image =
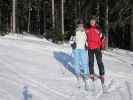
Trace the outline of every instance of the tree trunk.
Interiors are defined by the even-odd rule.
[[[98,25],[99,23],[100,19],[99,21],[100,11],[100,4],[99,0],[97,0],[97,14],[98,20],[97,18],[98,21]]]
[[[78,16],[80,19],[81,15],[81,1],[79,0],[78,3],[78,11],[79,9]]]
[[[62,21],[60,22],[62,22],[61,27],[62,25],[62,32],[64,38],[64,36],[64,0],[62,0],[61,5],[61,10],[62,14],[61,12],[62,18],[61,16]],[[63,37],[63,41],[64,39]]]
[[[77,0],[75,0],[75,19],[79,18],[78,17],[78,13],[77,4]],[[75,20],[75,24],[76,26],[76,22]]]
[[[132,9],[131,21],[131,47],[130,45],[132,51],[133,49],[133,11]]]
[[[0,31],[2,31],[2,26],[1,28],[2,23],[1,18],[2,14],[1,11],[2,11],[0,7]]]
[[[55,5],[54,0],[52,0],[52,24],[54,30],[55,28]]]
[[[32,11],[31,6],[31,1],[29,0],[29,8],[28,6],[29,10],[28,8],[29,13],[27,14],[29,14],[28,17],[28,34],[30,31],[30,22],[31,18],[30,20],[31,16],[31,9]]]
[[[38,7],[37,12],[37,20],[38,30],[38,34],[40,34],[40,9]]]
[[[12,15],[13,17],[13,30],[12,30],[15,34],[16,30],[16,10],[15,12],[16,8],[16,0],[13,0],[13,7],[12,5],[13,9]]]
[[[45,8],[46,4],[45,6],[46,3],[44,1],[44,8],[43,6],[44,10],[43,8],[44,14],[44,33],[42,34],[46,34],[46,6]]]
[[[108,47],[108,31],[109,33],[108,28],[108,0],[106,0],[106,17],[105,26],[106,30],[105,28],[106,38],[106,43],[105,44],[107,50]]]

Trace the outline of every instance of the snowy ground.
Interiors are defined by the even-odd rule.
[[[9,35],[4,37],[0,37],[0,100],[133,100],[133,52],[117,49],[109,50],[102,52],[104,53],[103,58],[106,70],[106,81],[105,83],[108,87],[108,92],[101,95],[100,81],[98,80],[95,81],[96,91],[87,91],[89,92],[84,91],[84,86],[80,90],[76,86],[76,79],[73,73],[73,69],[68,66],[72,63],[71,50],[69,46],[57,45],[50,42],[45,39],[39,39],[35,37],[31,36],[13,35]],[[95,63],[95,68],[97,72],[97,66]]]

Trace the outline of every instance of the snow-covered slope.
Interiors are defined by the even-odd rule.
[[[104,94],[101,94],[100,81],[98,80],[95,81],[96,91],[91,91],[85,92],[83,86],[80,90],[76,86],[76,79],[73,73],[73,68],[68,66],[72,64],[71,52],[71,48],[67,46],[53,44],[45,39],[39,39],[35,37],[29,36],[9,35],[4,37],[0,37],[0,100],[133,100],[133,53],[128,51],[117,49],[104,51],[103,58],[106,70],[106,81],[105,83],[108,87],[108,92]],[[97,65],[95,64],[96,73],[98,73],[97,69]]]

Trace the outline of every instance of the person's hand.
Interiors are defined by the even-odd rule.
[[[85,45],[85,49],[88,50],[88,43],[86,41]]]
[[[101,50],[105,50],[105,41],[107,40],[103,39],[102,38],[100,48]]]

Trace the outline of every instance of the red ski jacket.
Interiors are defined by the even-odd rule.
[[[91,28],[86,29],[87,41],[88,45],[88,49],[92,49],[101,48],[103,49],[104,48],[103,45],[105,44],[101,44],[104,42],[102,42],[104,39],[102,34],[98,28],[95,26],[97,25],[93,26],[89,27]]]

